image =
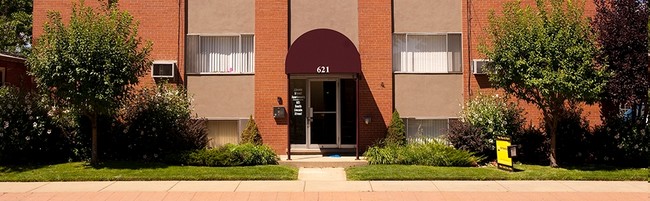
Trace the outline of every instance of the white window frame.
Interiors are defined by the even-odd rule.
[[[459,66],[460,71],[454,71],[447,67],[447,72],[411,72],[407,71],[395,70],[395,66],[392,66],[394,73],[399,74],[463,74],[463,65],[464,65],[462,61],[463,57],[463,52],[462,48],[464,44],[463,37],[463,33],[461,32],[404,32],[395,32],[392,36],[399,35],[405,35],[405,40],[406,52],[408,52],[408,36],[440,36],[444,35],[445,37],[446,48],[446,52],[449,53],[449,35],[460,35],[460,47],[461,57],[460,68]],[[392,45],[394,45],[394,41],[393,43]],[[392,58],[393,60],[396,58]],[[449,62],[451,61],[446,61]]]
[[[405,125],[405,131],[406,137],[407,139],[411,139],[412,136],[409,136],[409,119],[418,120],[445,120],[447,123],[447,132],[450,128],[450,125],[451,121],[460,119],[458,118],[460,117],[402,117],[402,119]],[[443,136],[445,134],[442,134],[439,136]]]
[[[487,74],[484,68],[483,67],[481,68],[481,72],[478,72],[477,62],[487,62],[483,66],[487,65],[488,61],[489,62],[491,61],[488,59],[473,59],[472,62],[472,71],[471,73],[475,75],[483,75]]]
[[[255,66],[256,38],[254,33],[243,33],[239,34],[187,34],[186,36],[198,36],[198,45],[199,46],[195,47],[197,52],[199,56],[198,61],[196,61],[197,66],[193,66],[195,72],[186,70],[186,74],[191,75],[251,75],[255,74]],[[202,63],[202,59],[200,59],[201,53],[201,37],[238,37],[238,48],[241,53],[242,46],[242,36],[253,36],[253,51],[252,72],[201,72]]]
[[[175,77],[176,65],[177,62],[174,60],[156,60],[152,62],[151,69],[151,76],[154,78],[173,78]],[[154,65],[156,65],[157,64],[167,64],[172,65],[171,75],[154,75]]]
[[[6,68],[4,67],[0,67],[0,72],[2,72],[2,76],[0,76],[0,86],[4,86],[5,85],[6,73]]]

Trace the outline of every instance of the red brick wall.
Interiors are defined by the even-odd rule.
[[[256,41],[255,54],[255,112],[254,117],[265,144],[270,145],[277,153],[282,154],[286,153],[288,135],[287,122],[287,118],[278,120],[274,119],[272,115],[273,106],[278,106],[277,97],[283,98],[283,106],[288,110],[286,106],[289,102],[287,95],[288,88],[287,83],[287,77],[285,73],[285,59],[288,49],[288,5],[286,0],[255,0],[255,35]]]
[[[387,126],[392,118],[393,102],[392,97],[393,93],[392,70],[392,31],[391,0],[358,0],[359,19],[359,49],[361,57],[362,67],[362,79],[360,83],[360,105],[359,112],[360,117],[367,116],[371,116],[372,120],[370,124],[366,125],[361,117],[359,136],[360,149],[364,150],[376,140],[385,136]]]
[[[0,67],[5,68],[5,81],[4,85],[6,85],[18,87],[22,90],[26,90],[27,91],[32,90],[34,86],[31,77],[27,75],[26,69],[24,61],[12,58],[7,58],[0,56]]]
[[[143,0],[133,1],[123,0],[119,2],[119,8],[128,11],[139,23],[139,34],[144,40],[153,42],[153,50],[150,56],[150,60],[176,60],[178,65],[175,82],[182,83],[184,79],[184,57],[185,13],[185,0]],[[73,3],[78,3],[78,0],[34,0],[33,5],[33,34],[35,39],[43,33],[43,26],[47,19],[47,11],[57,11],[61,13],[64,21],[68,21],[71,13]],[[140,80],[140,86],[150,86],[155,83],[149,71]],[[100,1],[88,0],[84,3],[99,9]]]
[[[486,57],[478,52],[478,46],[485,41],[485,30],[488,26],[488,16],[493,10],[497,15],[501,12],[503,4],[511,0],[493,0],[489,1],[473,0],[463,0],[462,4],[463,54],[464,71],[463,69],[464,93],[465,102],[478,93],[490,94],[497,93],[504,93],[491,87],[486,75],[473,75],[471,69],[472,63],[472,59],[483,59]],[[525,117],[534,125],[539,125],[542,118],[541,112],[534,105],[528,104],[520,100],[512,100],[518,102],[520,106],[524,109]],[[583,105],[584,110],[583,115],[590,123],[591,126],[601,124],[599,105]],[[593,1],[587,0],[585,6],[585,13],[589,16],[595,15],[595,8]],[[534,0],[524,0],[522,4],[530,5],[534,5]],[[468,23],[468,10],[471,10],[471,25]],[[467,33],[471,30],[471,34]],[[468,36],[471,38],[468,41]]]

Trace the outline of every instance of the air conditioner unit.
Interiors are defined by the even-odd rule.
[[[486,59],[474,59],[473,61],[472,70],[473,74],[486,74],[484,70],[484,66],[490,61]]]
[[[152,77],[157,78],[174,78],[175,67],[176,65],[176,61],[154,61],[152,67]]]

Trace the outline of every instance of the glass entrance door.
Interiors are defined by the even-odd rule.
[[[307,128],[309,139],[309,148],[338,148],[340,143],[339,136],[338,114],[339,108],[338,99],[339,95],[338,86],[338,80],[309,80],[309,94],[308,105]]]

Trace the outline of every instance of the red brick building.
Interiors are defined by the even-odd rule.
[[[136,1],[120,1],[120,8],[127,10],[140,22],[139,30],[142,37],[154,43],[152,58],[155,62],[153,75],[141,78],[145,85],[155,82],[154,77],[167,77],[185,85],[193,98],[196,115],[209,119],[208,127],[212,146],[236,142],[250,115],[256,120],[265,143],[271,145],[278,153],[297,152],[353,151],[357,146],[362,150],[384,136],[393,110],[398,110],[407,125],[407,136],[414,136],[418,131],[428,137],[437,137],[443,135],[451,120],[458,118],[463,102],[479,91],[493,92],[485,76],[473,73],[472,64],[483,58],[476,50],[487,24],[487,13],[491,10],[500,10],[503,1],[441,0],[212,0],[140,0]],[[71,0],[34,0],[34,38],[41,34],[47,10],[56,10],[69,17]],[[531,121],[538,123],[539,112],[529,105],[525,105]],[[593,113],[589,119],[598,120],[598,113]],[[588,111],[597,111],[597,107],[589,107]],[[594,11],[591,3],[586,10]]]
[[[30,90],[34,87],[33,82],[31,77],[27,75],[26,67],[24,58],[4,54],[0,54],[0,86],[4,86],[7,85],[17,87],[23,90]]]

